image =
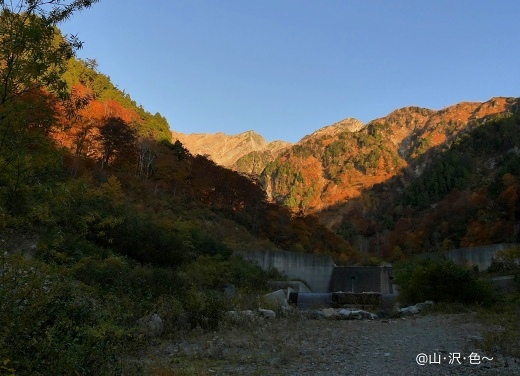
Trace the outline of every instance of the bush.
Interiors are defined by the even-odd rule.
[[[212,330],[217,328],[221,321],[227,309],[226,299],[224,298],[223,294],[215,291],[197,291],[193,288],[184,294],[182,301],[184,309],[188,316],[189,324],[193,330],[199,326],[204,330]]]
[[[488,273],[507,273],[516,274],[520,275],[520,247],[513,247],[508,249],[498,251],[496,255],[493,259],[491,265],[488,269]]]
[[[110,257],[104,259],[96,258],[82,258],[77,264],[73,266],[74,277],[88,285],[109,290],[114,288],[121,283],[123,276],[128,274],[130,268],[123,257]]]
[[[161,297],[174,295],[179,284],[175,271],[169,268],[163,268],[140,264],[126,257],[112,255],[103,259],[98,257],[84,258],[71,268],[71,273],[73,277],[84,284],[100,303],[98,308],[109,311],[111,316],[128,326],[132,326],[137,319],[147,314],[156,313],[157,303]]]
[[[74,372],[81,374],[105,374],[114,371],[121,344],[126,340],[127,331],[116,323],[107,311],[101,311],[99,302],[65,275],[56,271],[53,267],[37,261],[27,259],[20,255],[12,255],[2,254],[0,258],[0,341],[0,353],[3,359],[10,360],[9,367],[16,370],[16,374],[70,374]]]
[[[258,266],[238,256],[234,256],[228,259],[224,259],[221,255],[211,256],[203,255],[193,262],[187,265],[180,271],[179,276],[185,289],[189,289],[193,286],[199,290],[209,289],[218,290],[222,290],[231,283],[238,289],[244,292],[263,292],[268,289],[267,281],[273,277],[273,273],[269,273],[265,271]]]
[[[164,295],[159,297],[156,303],[155,310],[160,317],[163,321],[164,325],[164,335],[171,335],[178,329],[179,329],[182,322],[182,317],[185,312],[181,302],[178,298],[172,295]]]
[[[446,259],[435,260],[426,258],[404,264],[396,265],[395,272],[395,280],[399,288],[399,300],[403,303],[409,303],[414,304],[421,301],[430,300],[437,302],[489,305],[493,303],[494,297],[494,292],[489,282],[479,278],[478,274],[473,270],[469,270],[455,264],[451,261]]]

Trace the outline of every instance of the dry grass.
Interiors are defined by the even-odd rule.
[[[520,326],[519,322],[520,314],[520,307],[508,309],[506,312],[496,313],[484,313],[480,315],[481,321],[486,329],[483,332],[483,340],[481,345],[483,349],[494,354],[500,353],[520,359]]]
[[[226,319],[216,331],[191,330],[180,331],[151,347],[139,358],[142,374],[162,376],[235,375],[314,375],[349,374],[355,370],[369,374],[388,371],[387,374],[399,374],[409,368],[417,351],[440,348],[462,351],[479,349],[488,354],[501,354],[518,357],[518,346],[520,342],[520,332],[513,312],[496,316],[488,312],[485,318],[479,313],[444,313],[436,312],[429,315],[419,315],[403,319],[379,320],[310,320],[296,314],[290,317],[271,320],[253,317]],[[503,371],[500,360],[493,363],[490,372]]]
[[[314,362],[324,362],[325,348],[330,343],[321,343],[315,338],[305,338],[307,320],[296,316],[288,318],[271,320],[259,318],[253,319],[246,317],[240,320],[227,320],[218,330],[210,332],[204,332],[200,330],[178,333],[177,338],[164,343],[149,358],[149,363],[152,367],[152,375],[203,375],[215,373],[222,374],[254,374],[267,366],[275,372],[288,364],[304,357],[312,357]],[[312,323],[320,327],[314,332],[326,334],[332,334],[331,322],[325,321],[317,322]]]

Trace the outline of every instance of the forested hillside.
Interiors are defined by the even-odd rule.
[[[87,107],[82,109],[82,117],[88,117],[90,112],[91,116],[104,117],[116,116],[121,118],[130,123],[137,123],[140,137],[158,140],[170,140],[170,129],[167,121],[159,112],[153,115],[147,111],[141,106],[131,99],[130,95],[120,90],[111,82],[109,77],[103,74],[97,70],[97,63],[95,59],[88,59],[84,61],[79,59],[70,59],[67,64],[67,68],[63,76],[64,80],[77,98],[89,98],[89,102]]]
[[[418,175],[424,167],[418,162],[421,155],[435,153],[439,145],[451,142],[461,131],[465,131],[487,116],[506,112],[514,103],[513,99],[495,98],[485,103],[462,103],[437,111],[416,107],[408,107],[396,110],[384,118],[373,120],[365,126],[355,119],[347,119],[343,122],[324,128],[305,138],[267,165],[262,174],[262,181],[271,199],[286,205],[296,212],[317,212],[359,195],[376,184],[384,182],[394,176],[401,174],[402,170],[415,170]]]
[[[9,2],[0,2],[0,330],[0,373],[17,374],[107,374],[122,373],[121,355],[145,344],[148,339],[139,329],[138,318],[157,312],[165,321],[165,330],[174,330],[180,317],[185,317],[184,325],[208,329],[218,323],[225,307],[223,288],[232,283],[240,293],[262,292],[266,287],[267,273],[231,254],[234,249],[285,249],[328,254],[348,260],[356,258],[356,253],[346,241],[319,224],[314,217],[296,216],[286,208],[269,202],[258,182],[221,167],[201,156],[194,157],[179,143],[170,143],[168,122],[159,114],[151,115],[98,71],[94,60],[76,60],[73,55],[81,43],[72,37],[62,36],[56,26],[75,12],[89,7],[94,1],[51,1],[23,1],[12,8]]]
[[[491,116],[471,124],[467,131],[460,134],[449,143],[432,152],[424,154],[415,161],[417,168],[408,170],[384,183],[379,184],[365,191],[358,197],[333,209],[344,214],[337,230],[356,247],[388,260],[395,260],[418,253],[505,242],[515,243],[520,241],[518,220],[520,207],[518,197],[520,185],[520,117],[516,114],[508,113]]]
[[[413,254],[495,243],[518,241],[518,196],[519,172],[517,168],[520,143],[518,120],[518,98],[494,98],[484,103],[462,103],[437,111],[415,107],[402,108],[357,129],[342,129],[336,125],[326,127],[312,135],[308,136],[267,165],[262,174],[262,181],[272,201],[283,203],[297,213],[314,213],[321,222],[341,235],[359,252],[389,261],[395,261]]]
[[[258,175],[252,177],[223,167],[205,157],[191,154],[180,142],[172,142],[168,121],[160,114],[149,113],[99,71],[95,59],[76,60],[75,53],[82,43],[73,36],[63,36],[57,27],[76,12],[89,8],[96,0],[30,0],[0,3],[0,374],[124,374],[125,359],[151,340],[138,321],[157,312],[164,321],[164,331],[171,334],[180,327],[213,329],[233,302],[223,293],[230,283],[243,298],[266,291],[268,278],[284,278],[275,271],[265,271],[233,255],[233,250],[276,249],[330,255],[340,264],[399,260],[421,252],[497,242],[519,242],[520,138],[519,102],[511,98],[495,98],[485,103],[463,103],[438,111],[412,107],[401,109],[365,125],[351,118],[316,132],[271,160],[285,145],[253,151],[234,162],[235,169]],[[250,133],[247,140],[259,142],[257,135]]]

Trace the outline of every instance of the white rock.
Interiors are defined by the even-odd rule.
[[[428,304],[424,303],[418,303],[415,306],[419,311],[423,311],[428,309],[432,307]]]
[[[161,318],[158,314],[152,314],[152,315],[144,317],[138,320],[140,326],[143,333],[152,338],[159,337],[163,333],[164,327],[163,322]]]
[[[278,290],[271,293],[264,295],[264,298],[269,301],[275,303],[278,307],[282,308],[290,306],[289,305],[287,299],[286,294],[284,290]]]
[[[412,314],[412,312],[410,312],[410,307],[405,307],[400,309],[399,310],[399,315],[402,316],[411,316]]]
[[[276,314],[274,311],[266,309],[259,309],[259,313],[261,317],[263,317],[267,319],[274,319],[276,318]]]
[[[329,319],[333,319],[338,318],[338,314],[334,308],[324,308],[326,309],[322,309],[322,313],[324,314],[325,318]]]
[[[344,309],[341,309],[337,312],[340,319],[349,319],[351,314],[351,311],[347,309],[343,308]]]
[[[365,311],[359,310],[352,310],[350,316],[350,318],[360,320],[365,318]]]

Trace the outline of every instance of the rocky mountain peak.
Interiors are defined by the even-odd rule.
[[[319,138],[325,136],[329,137],[333,137],[345,131],[350,132],[356,132],[364,128],[365,124],[359,120],[352,118],[347,118],[328,126],[323,127],[314,132],[310,135],[305,136],[300,142],[304,142],[312,138]]]
[[[178,140],[194,155],[206,155],[216,163],[226,167],[233,167],[238,159],[253,152],[261,152],[268,151],[275,154],[291,144],[281,141],[276,141],[269,143],[260,135],[253,130],[249,130],[235,135],[230,135],[220,132],[212,134],[198,133],[186,134],[178,132],[172,132],[172,142]]]

